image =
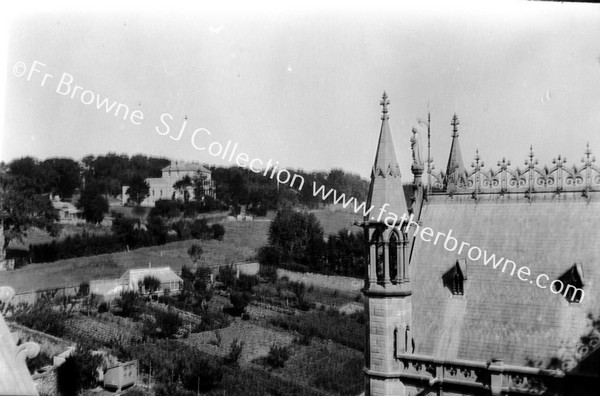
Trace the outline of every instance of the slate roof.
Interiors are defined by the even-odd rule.
[[[196,163],[180,162],[175,162],[166,167],[162,169],[162,172],[169,171],[200,171],[206,173],[212,173],[209,169],[200,164]]]
[[[588,312],[598,313],[600,276],[600,197],[596,194],[588,203],[579,193],[535,194],[531,202],[521,195],[506,195],[494,194],[481,196],[478,202],[467,196],[432,195],[424,206],[421,218],[422,226],[447,234],[450,229],[453,237],[513,261],[531,268],[531,279],[542,273],[548,274],[551,281],[560,277],[579,263],[581,271],[585,273],[585,297],[581,304],[567,302],[564,297],[518,279],[516,273],[510,277],[510,264],[506,273],[469,259],[464,251],[459,256],[456,252],[448,252],[443,246],[443,236],[436,246],[417,237],[411,264],[413,330],[416,346],[415,353],[437,356],[435,357],[486,361],[497,356],[510,364],[528,365],[530,359],[546,362],[566,346],[575,344],[586,331]],[[453,296],[442,280],[443,275],[465,257],[468,278],[464,283],[464,296]]]

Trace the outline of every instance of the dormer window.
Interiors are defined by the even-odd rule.
[[[570,303],[580,303],[584,295],[584,291],[583,288],[585,284],[582,267],[581,263],[576,263],[566,272],[558,279],[564,286],[562,293],[566,300]]]
[[[452,293],[455,295],[463,295],[464,293],[464,278],[461,273],[460,270],[456,270],[453,277],[452,289]]]
[[[448,288],[452,295],[460,296],[464,295],[464,284],[467,277],[467,267],[465,259],[458,259],[454,265],[450,267],[442,277],[443,285]]]

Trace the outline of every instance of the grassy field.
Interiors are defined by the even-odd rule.
[[[360,230],[360,228],[352,225],[355,221],[362,221],[362,217],[350,211],[332,211],[325,209],[327,210],[321,210],[311,211],[319,221],[323,227],[325,236],[332,234],[337,234],[340,229],[348,229],[354,233]]]
[[[127,269],[147,267],[150,262],[152,266],[169,266],[178,272],[182,266],[192,264],[186,252],[192,244],[201,244],[204,250],[203,259],[208,262],[225,264],[254,259],[257,248],[267,244],[268,240],[268,232],[270,221],[244,222],[223,222],[226,232],[223,241],[210,240],[206,241],[191,240],[171,243],[164,245],[138,249],[133,251],[64,260],[51,263],[33,264],[14,271],[0,273],[0,285],[12,286],[17,292],[74,285],[94,279],[107,279],[121,276]],[[313,212],[322,224],[326,235],[334,233],[343,228],[350,228],[351,223],[360,217],[349,212],[321,210]],[[358,231],[357,227],[351,227],[352,231]],[[43,235],[36,235],[37,239]]]
[[[169,266],[176,271],[180,270],[182,266],[191,264],[187,251],[192,244],[200,244],[204,250],[204,258],[208,261],[234,262],[253,259],[257,248],[267,243],[267,232],[270,222],[223,222],[226,232],[223,241],[209,240],[192,240],[170,243],[165,245],[139,249],[127,252],[62,260],[51,263],[33,264],[14,271],[0,273],[0,285],[12,286],[17,292],[37,289],[41,289],[80,284],[82,282],[97,279],[107,279],[121,276],[127,269],[146,267],[151,263],[153,267],[164,266]]]

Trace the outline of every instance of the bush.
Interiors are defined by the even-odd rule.
[[[162,337],[169,338],[176,334],[179,329],[183,323],[183,321],[178,312],[170,310],[166,311],[159,310],[155,313],[156,325],[161,331],[157,334]]]
[[[230,295],[230,301],[233,306],[233,315],[239,316],[244,312],[246,308],[249,304],[251,300],[251,296],[249,293],[245,292],[233,291]]]
[[[98,313],[102,313],[109,312],[109,304],[107,302],[103,302],[99,304],[98,309]]]
[[[202,246],[201,246],[197,244],[193,244],[188,250],[187,252],[193,262],[196,263],[201,259],[202,255],[204,252]]]
[[[75,353],[68,357],[62,365],[57,368],[56,373],[56,379],[57,389],[62,396],[77,396],[80,390],[84,389],[88,389],[95,386],[98,382],[97,375],[97,369],[102,363],[103,358],[99,355],[92,355],[91,350],[77,349]]]
[[[305,290],[305,285],[303,282],[299,282],[291,281],[288,286],[293,293],[297,297],[295,298],[299,301],[303,299]]]
[[[257,276],[253,275],[240,274],[239,278],[236,280],[235,284],[235,288],[240,291],[243,291],[251,293],[254,286],[258,285],[259,281]]]
[[[120,308],[122,316],[131,318],[136,319],[138,318],[145,304],[143,300],[139,294],[133,291],[127,291],[122,294],[120,298],[116,300],[116,304],[118,308]]]
[[[257,258],[261,266],[269,266],[280,267],[282,263],[282,259],[283,253],[279,247],[271,246],[263,246],[257,250]]]
[[[186,389],[195,391],[198,389],[205,392],[210,390],[220,384],[223,376],[223,369],[218,363],[196,354],[193,354],[186,363],[181,376],[181,382]]]
[[[225,228],[220,224],[213,224],[210,228],[210,229],[212,233],[212,238],[218,240],[223,240],[223,237],[225,233]]]
[[[219,268],[219,272],[217,278],[219,281],[223,283],[226,288],[231,288],[235,285],[236,277],[236,273],[232,265],[228,266],[223,266]]]
[[[77,292],[77,296],[78,298],[85,297],[89,295],[90,287],[88,282],[82,282],[79,287]]]
[[[190,225],[189,221],[182,220],[175,222],[172,224],[172,228],[176,233],[179,240],[185,240],[190,239],[191,235]]]
[[[224,363],[227,364],[231,365],[232,364],[236,364],[239,360],[241,356],[244,344],[244,342],[242,341],[238,341],[238,339],[234,339],[230,345],[229,353],[228,354],[224,359]]]
[[[214,330],[227,327],[230,323],[230,317],[224,313],[220,311],[216,311],[206,310],[201,313],[202,319],[201,323],[193,327],[191,332],[195,333]]]
[[[300,310],[305,311],[309,311],[310,309],[313,305],[309,302],[303,298],[300,298],[297,302],[297,308]]]
[[[157,245],[162,245],[167,242],[168,228],[164,221],[161,217],[149,217],[147,224],[147,229],[151,237],[153,242]]]
[[[155,385],[154,388],[155,392],[155,396],[197,396],[196,392],[190,390],[182,389],[177,383],[171,382],[166,383],[160,383]]]
[[[190,233],[193,238],[198,239],[210,239],[211,235],[211,231],[205,219],[196,219],[192,224],[190,229]]]
[[[13,314],[12,318],[17,322],[25,326],[35,330],[50,334],[57,337],[63,337],[66,331],[65,320],[69,318],[71,314],[64,309],[55,310],[50,300],[42,299],[32,306],[20,306]]]
[[[275,266],[269,265],[265,265],[261,264],[260,266],[258,275],[262,278],[266,280],[271,283],[275,283],[277,281],[278,277],[277,273],[277,269]]]
[[[282,346],[273,344],[271,347],[266,359],[267,364],[273,368],[280,368],[284,367],[285,362],[290,358],[291,352],[290,348],[287,346]]]
[[[161,281],[157,277],[149,275],[148,275],[143,278],[142,284],[146,292],[152,295],[161,288]]]
[[[155,217],[159,216],[167,218],[175,218],[180,216],[180,212],[179,205],[176,201],[170,200],[159,200],[155,202],[155,206],[150,210],[149,217]]]

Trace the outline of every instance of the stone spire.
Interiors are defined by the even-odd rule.
[[[453,191],[455,188],[458,181],[458,176],[466,171],[464,164],[458,138],[459,135],[458,130],[459,121],[455,112],[451,124],[453,128],[452,141],[451,148],[446,173],[446,180],[445,187],[446,191]]]
[[[374,163],[371,174],[371,179],[367,204],[368,208],[374,205],[375,209],[371,212],[370,217],[363,219],[368,222],[374,221],[379,213],[379,209],[382,208],[388,213],[394,213],[400,218],[405,213],[407,213],[407,206],[402,184],[399,166],[388,121],[388,106],[390,103],[386,92],[384,92],[381,102],[382,107],[381,126],[378,145]],[[384,214],[380,220],[381,222],[387,216]]]

